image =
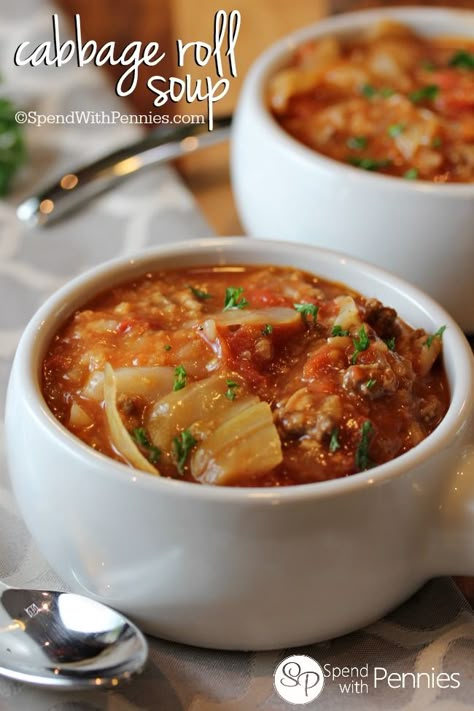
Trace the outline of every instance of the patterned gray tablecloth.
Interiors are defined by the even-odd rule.
[[[27,231],[17,222],[13,205],[20,196],[28,193],[46,177],[56,174],[64,167],[77,165],[135,137],[138,129],[128,126],[68,126],[29,127],[27,133],[31,159],[14,196],[0,205],[0,370],[1,416],[11,360],[24,325],[45,297],[70,277],[103,260],[167,240],[203,236],[210,231],[175,173],[168,168],[153,169],[90,204],[89,208],[48,231]],[[474,708],[474,617],[470,608],[450,580],[432,581],[389,617],[359,632],[302,650],[324,664],[335,666],[384,666],[391,672],[443,672],[459,674],[460,688],[442,691],[438,688],[369,689],[367,693],[342,693],[337,683],[327,683],[322,695],[306,708],[416,711],[420,710],[457,711]],[[79,711],[156,709],[162,711],[239,711],[291,709],[273,690],[273,671],[288,650],[253,654],[208,651],[150,639],[151,657],[142,677],[114,691],[83,693],[48,692],[0,678],[0,711]],[[51,7],[31,0],[2,1],[0,8],[1,69],[5,91],[22,106],[47,114],[76,109],[123,109],[97,69],[16,68],[12,61],[14,47],[27,38],[36,44],[50,36]],[[45,588],[64,587],[41,557],[20,518],[8,484],[4,455],[3,424],[0,420],[0,575],[8,584]]]

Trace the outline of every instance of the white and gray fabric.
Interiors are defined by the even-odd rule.
[[[49,178],[137,137],[137,128],[128,126],[50,126],[26,128],[30,157],[14,196],[0,204],[0,378],[1,418],[10,365],[17,342],[27,321],[47,296],[72,276],[104,260],[165,241],[209,235],[210,230],[196,208],[192,197],[170,168],[152,169],[100,198],[63,223],[43,231],[25,229],[17,222],[13,204]],[[340,667],[384,666],[391,672],[442,672],[459,674],[460,688],[445,690],[423,686],[418,689],[369,688],[368,694],[342,693],[337,683],[328,681],[322,694],[307,709],[366,711],[463,711],[474,707],[474,618],[472,610],[449,578],[430,582],[411,599],[386,618],[357,633],[297,651],[314,657],[320,663]],[[0,711],[133,711],[153,709],[167,711],[275,711],[294,708],[274,693],[272,676],[277,663],[290,653],[289,649],[263,653],[234,653],[204,650],[150,639],[151,658],[142,676],[115,691],[83,693],[49,692],[0,678]],[[52,7],[35,0],[3,1],[0,6],[0,40],[3,89],[22,109],[34,109],[44,114],[78,110],[123,110],[99,70],[69,66],[61,68],[17,68],[12,61],[14,49],[27,38],[36,44],[50,37]],[[9,487],[4,454],[3,419],[0,424],[0,577],[10,585],[64,589],[64,585],[46,565],[20,518]]]

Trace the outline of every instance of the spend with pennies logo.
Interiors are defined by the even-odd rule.
[[[321,693],[324,687],[324,675],[323,670],[319,663],[311,657],[306,655],[293,655],[284,659],[277,667],[274,674],[274,686],[277,693],[282,699],[292,704],[299,705],[309,703],[317,698]]]

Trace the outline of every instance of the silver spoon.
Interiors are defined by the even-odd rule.
[[[0,582],[0,674],[16,680],[54,688],[75,689],[113,687],[142,670],[148,655],[147,641],[137,627],[121,614],[106,606],[86,597],[69,593],[11,588]]]
[[[17,215],[20,220],[30,225],[44,225],[49,224],[76,208],[89,199],[109,189],[129,176],[146,167],[172,160],[205,147],[227,140],[230,134],[231,116],[224,116],[220,118],[214,118],[212,131],[208,130],[208,124],[179,124],[155,130],[142,139],[111,153],[92,163],[64,174],[38,194],[27,198],[17,208]]]

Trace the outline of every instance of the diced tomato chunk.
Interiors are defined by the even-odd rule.
[[[431,83],[437,86],[442,90],[451,90],[458,86],[461,78],[458,70],[448,68],[443,70],[438,71],[431,74]]]
[[[282,294],[275,293],[272,289],[263,287],[259,288],[251,288],[251,287],[246,290],[245,295],[251,307],[281,306],[285,305],[289,305],[289,300],[285,298]]]
[[[219,330],[226,342],[232,354],[238,357],[247,352],[252,353],[256,339],[259,333],[259,329],[254,326],[248,326],[244,325],[234,329],[226,327]]]
[[[318,349],[315,353],[308,358],[303,368],[303,377],[306,379],[313,379],[320,378],[322,373],[327,373],[333,369],[337,369],[344,368],[346,364],[346,358],[344,350],[339,348],[335,348],[334,345],[327,344]]]
[[[466,88],[460,87],[459,88],[443,95],[437,100],[437,107],[445,113],[456,115],[457,112],[468,111],[474,109],[474,92]]]
[[[375,343],[371,343],[368,349],[361,351],[358,353],[356,361],[358,365],[370,365],[378,362],[380,358],[380,351]]]
[[[328,301],[324,302],[319,305],[318,318],[325,321],[336,317],[340,310],[340,306],[333,299]]]
[[[254,362],[245,358],[235,358],[231,363],[232,369],[238,372],[244,378],[251,388],[257,389],[261,388],[265,390],[268,384],[268,378],[260,372]]]

